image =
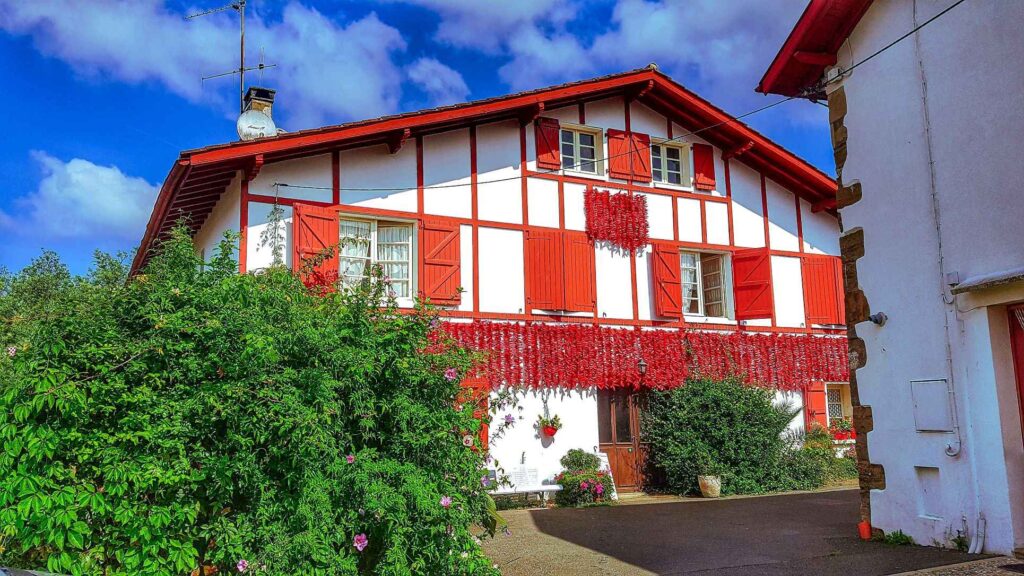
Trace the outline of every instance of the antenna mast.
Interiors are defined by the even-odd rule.
[[[234,10],[238,12],[240,17],[240,40],[239,67],[235,70],[203,77],[202,81],[235,74],[239,74],[239,109],[240,113],[244,111],[245,79],[245,72],[253,70],[261,70],[276,67],[276,64],[266,65],[261,60],[258,66],[246,68],[245,63],[245,16],[246,0],[238,0],[231,4],[186,16],[187,20],[229,10]]]

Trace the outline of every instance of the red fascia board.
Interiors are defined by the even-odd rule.
[[[338,143],[400,129],[414,129],[452,121],[458,122],[481,116],[511,111],[543,102],[548,103],[558,100],[568,100],[598,91],[611,90],[655,79],[654,71],[642,70],[636,72],[593,82],[587,82],[560,88],[487,101],[478,104],[470,103],[464,106],[425,112],[413,115],[403,115],[346,127],[331,127],[278,136],[250,142],[232,144],[222,148],[196,151],[189,157],[195,166],[247,157],[260,153],[269,154],[286,151],[296,148]]]
[[[733,142],[753,142],[752,156],[764,158],[767,162],[763,163],[751,162],[749,151],[738,160],[747,162],[760,169],[768,168],[781,170],[801,181],[818,195],[824,197],[837,194],[837,182],[813,166],[730,115],[665,77],[662,86],[670,92],[672,98],[683,103],[687,108],[698,112],[707,119],[705,126],[720,125],[699,134],[703,138],[717,132],[726,136]]]
[[[138,250],[134,256],[131,268],[131,275],[137,273],[147,258],[147,254],[156,235],[161,227],[170,207],[171,200],[181,181],[185,180],[192,168],[187,159],[179,158],[172,167],[160,190],[156,203],[150,217]]]
[[[871,4],[873,0],[811,0],[763,76],[755,90],[765,94],[773,93],[785,96],[799,96],[803,89],[820,79],[843,43],[859,22]]]

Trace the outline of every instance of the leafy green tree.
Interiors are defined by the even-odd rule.
[[[184,575],[216,567],[220,573],[433,575],[498,573],[480,550],[477,538],[498,528],[476,435],[481,425],[471,408],[458,404],[461,377],[476,359],[438,333],[431,310],[398,311],[381,271],[351,290],[312,292],[280,266],[257,274],[238,274],[229,238],[210,263],[202,264],[185,232],[177,229],[142,273],[129,279],[123,259],[101,256],[87,277],[73,278],[51,253],[17,274],[0,273],[0,548],[0,561],[22,567],[91,575]]]

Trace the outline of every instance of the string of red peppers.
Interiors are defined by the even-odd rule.
[[[493,388],[503,385],[521,385],[531,388],[642,388],[667,389],[679,386],[690,376],[724,377],[734,375],[753,385],[782,390],[801,390],[814,381],[848,381],[847,339],[842,337],[679,330],[645,330],[613,328],[582,324],[576,325],[479,321],[469,323],[443,322],[443,329],[460,345],[486,353],[487,359],[475,376],[487,378]],[[641,357],[648,365],[642,378],[637,369]]]
[[[626,193],[611,193],[607,191],[599,191],[589,186],[584,193],[586,232],[591,242],[608,242],[628,251],[635,251],[647,245],[649,241],[649,229],[646,197],[642,195],[633,195]]]

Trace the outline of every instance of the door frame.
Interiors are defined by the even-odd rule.
[[[606,406],[608,413],[607,423],[610,442],[602,442],[602,420],[599,413],[598,422],[598,428],[599,450],[609,455],[609,466],[612,466],[612,459],[618,464],[619,451],[624,447],[631,456],[631,463],[633,484],[627,486],[619,484],[620,478],[614,475],[617,491],[625,493],[629,492],[642,491],[645,486],[645,477],[644,470],[646,461],[647,445],[642,439],[640,413],[643,401],[641,390],[616,389],[599,389],[597,393],[608,397],[608,402]],[[617,436],[616,410],[613,406],[623,399],[626,399],[631,440],[627,442],[619,442]],[[596,407],[600,412],[602,405],[599,399]]]
[[[1007,314],[1013,370],[1016,385],[1018,408],[1020,414],[1022,441],[1024,441],[1024,304],[1007,306]]]

